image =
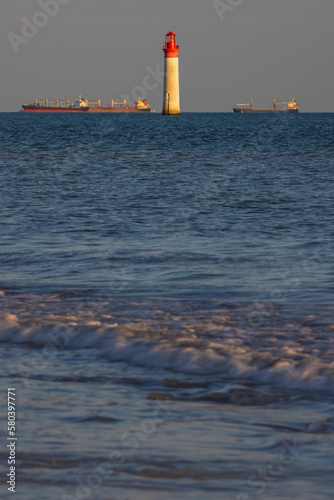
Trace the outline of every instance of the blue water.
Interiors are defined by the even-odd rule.
[[[15,384],[20,404],[17,499],[64,500],[85,498],[126,500],[223,499],[331,499],[334,486],[330,464],[333,459],[334,331],[334,118],[333,114],[270,115],[186,114],[176,117],[153,115],[53,116],[14,114],[0,114],[0,297],[1,383],[4,389]],[[6,452],[1,449],[1,461],[6,464]]]

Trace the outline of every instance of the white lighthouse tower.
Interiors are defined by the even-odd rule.
[[[162,115],[180,115],[180,99],[179,76],[179,56],[180,46],[176,44],[176,36],[173,32],[169,32],[165,38],[165,43],[163,47],[163,50],[165,54],[164,75],[164,98]]]

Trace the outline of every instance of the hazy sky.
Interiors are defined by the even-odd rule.
[[[222,0],[221,4],[228,5],[221,21],[212,0],[60,0],[59,12],[54,16],[35,17],[39,23],[48,22],[26,43],[19,43],[16,55],[8,37],[8,32],[22,36],[23,16],[31,21],[40,9],[39,0],[1,0],[0,13],[1,42],[0,46],[1,76],[0,111],[17,111],[25,100],[30,103],[36,97],[40,99],[68,98],[73,99],[80,94],[91,100],[101,99],[104,103],[121,98],[122,94],[130,95],[136,86],[154,86],[154,77],[144,79],[148,72],[147,67],[155,69],[158,64],[163,67],[162,46],[165,34],[171,29],[175,32],[180,45],[181,103],[182,111],[232,111],[233,104],[247,102],[252,96],[256,107],[271,107],[273,97],[284,101],[294,97],[300,102],[301,111],[334,111],[333,82],[334,0]],[[156,88],[148,91],[148,102],[160,112],[162,107],[162,85],[156,82]]]

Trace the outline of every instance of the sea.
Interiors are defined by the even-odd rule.
[[[2,113],[0,119],[0,298],[1,464],[0,497],[26,500],[331,500],[334,492],[334,114],[271,114],[189,113],[167,117],[159,114],[57,115]],[[15,394],[15,438],[7,431],[7,390]],[[15,456],[15,470],[9,468],[10,445]],[[14,481],[15,496],[9,489]]]

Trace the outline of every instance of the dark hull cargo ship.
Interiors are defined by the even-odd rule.
[[[55,100],[57,101],[52,102],[47,99],[44,101],[35,100],[34,104],[29,105],[24,103],[22,106],[24,113],[149,113],[153,112],[151,106],[145,101],[137,100],[135,106],[127,106],[126,100],[120,103],[112,101],[110,105],[105,107],[101,106],[100,100],[96,102],[89,102],[83,99],[80,95],[78,100],[69,104],[69,100],[63,101]]]
[[[235,104],[233,109],[234,113],[299,113],[299,104],[295,101],[295,97],[291,101],[285,102],[277,102],[275,98],[274,103],[273,109],[268,110],[254,109],[253,106],[253,99],[251,99],[249,103],[243,104]],[[278,106],[283,106],[283,108],[278,108]]]

